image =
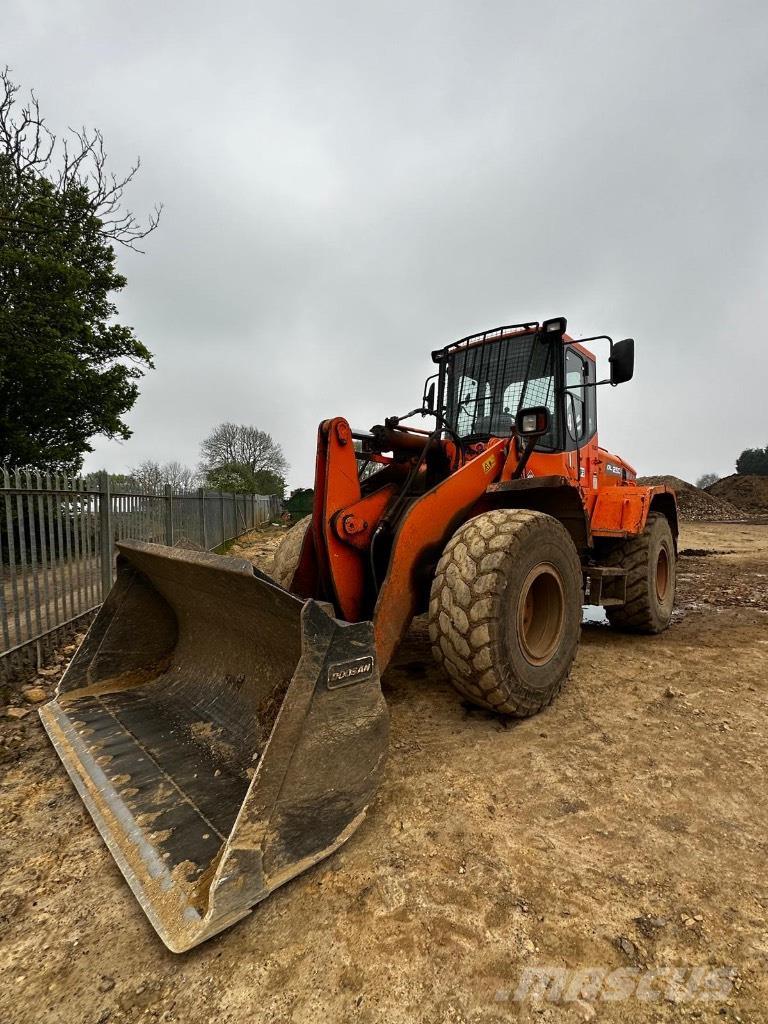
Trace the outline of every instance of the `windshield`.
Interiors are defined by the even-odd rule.
[[[550,410],[552,425],[549,433],[540,439],[538,447],[555,447],[555,388],[552,343],[542,343],[535,334],[525,334],[490,341],[450,353],[447,360],[445,416],[452,429],[462,438],[477,434],[482,435],[508,436],[519,408],[544,405]]]

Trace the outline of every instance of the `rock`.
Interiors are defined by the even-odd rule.
[[[11,893],[5,893],[0,896],[0,921],[7,922],[22,908],[22,900],[17,894]]]
[[[22,693],[23,697],[30,703],[36,704],[47,700],[49,696],[48,691],[41,687],[37,686],[23,688]]]
[[[627,937],[620,936],[617,940],[617,946],[627,957],[631,958],[635,957],[636,949],[633,943]]]
[[[30,713],[31,709],[19,707],[8,707],[5,713],[6,717],[14,719],[21,719]]]
[[[103,975],[98,985],[99,991],[103,993],[111,991],[115,986],[115,980],[110,976]]]
[[[574,1000],[573,1007],[578,1013],[581,1020],[590,1021],[596,1016],[596,1010],[592,1004],[582,999]]]
[[[640,933],[649,938],[653,939],[657,931],[665,927],[670,922],[666,918],[647,915],[642,915],[635,918],[634,921]]]

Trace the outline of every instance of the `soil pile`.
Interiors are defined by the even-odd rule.
[[[717,481],[705,489],[709,494],[721,500],[726,500],[738,508],[759,514],[768,514],[768,476],[734,474]]]
[[[690,521],[717,521],[743,518],[744,513],[727,499],[713,495],[673,475],[657,475],[637,478],[640,485],[654,485],[665,484],[676,491],[679,510],[682,519]]]

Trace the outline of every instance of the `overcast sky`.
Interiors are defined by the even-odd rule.
[[[599,437],[644,473],[671,472],[692,480],[706,470],[727,474],[741,448],[768,444],[766,295],[768,263],[768,5],[763,2],[678,2],[674,0],[407,2],[98,2],[3,0],[0,56],[23,87],[35,87],[52,129],[84,123],[101,128],[118,170],[140,153],[143,167],[129,198],[137,213],[165,203],[161,228],[147,240],[147,255],[119,255],[130,284],[118,298],[121,320],[132,325],[157,358],[128,421],[134,437],[121,443],[98,438],[85,467],[123,471],[146,458],[197,463],[199,440],[222,419],[254,424],[281,441],[291,465],[290,486],[311,485],[317,423],[334,414],[363,427],[418,404],[432,349],[478,329],[565,314],[575,337],[601,333],[637,338],[635,380],[599,393]]]

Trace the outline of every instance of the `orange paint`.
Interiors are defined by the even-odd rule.
[[[373,450],[366,456],[383,466],[379,484],[376,476],[361,488],[352,434],[348,422],[340,417],[322,422],[318,434],[313,524],[306,538],[293,585],[299,594],[333,601],[338,616],[350,622],[372,617],[380,666],[383,671],[413,616],[422,610],[436,562],[454,530],[482,508],[488,485],[512,481],[519,462],[516,439],[509,436],[476,443],[459,459],[455,443],[447,438],[438,441],[446,458],[442,461],[430,433],[400,425],[385,427],[391,458]],[[643,531],[651,506],[669,516],[675,535],[678,518],[674,494],[667,487],[638,487],[635,471],[628,463],[599,446],[597,432],[580,449],[566,452],[533,451],[522,474],[527,479],[559,477],[574,489],[584,510],[588,547],[594,538],[627,538]],[[571,347],[594,362],[594,355],[576,342]],[[493,492],[494,508],[503,502],[504,487]],[[514,498],[520,508],[520,492],[517,488]],[[400,493],[408,481],[408,495]]]

